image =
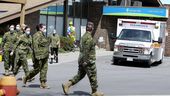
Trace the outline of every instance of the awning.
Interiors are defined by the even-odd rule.
[[[21,4],[25,4],[27,0],[0,0],[0,3],[16,3]]]
[[[20,4],[6,3],[2,1],[0,1],[1,2],[0,5],[0,24],[16,18],[20,17],[21,6]],[[48,7],[50,5],[58,3],[64,2],[64,0],[27,0],[26,7],[26,14],[27,14],[40,10],[40,9]]]
[[[168,18],[169,14],[168,15],[169,11],[168,8],[164,7],[127,7],[111,6],[104,6],[103,9],[103,15],[118,16],[124,16],[128,17],[126,16],[139,17],[145,17],[160,18]]]
[[[163,6],[163,5],[160,0],[139,0],[137,1],[142,1],[143,4],[142,5],[150,7],[156,7]],[[120,4],[121,0],[117,0],[118,4]]]

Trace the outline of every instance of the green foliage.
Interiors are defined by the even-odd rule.
[[[65,49],[59,48],[58,52],[61,53],[66,53],[68,51],[63,50]]]
[[[60,39],[60,52],[63,51],[72,51],[74,48],[74,44],[73,46],[74,43],[70,38],[61,36]]]

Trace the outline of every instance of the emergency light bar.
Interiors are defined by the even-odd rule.
[[[131,24],[129,23],[134,24],[142,24],[151,25],[155,25],[155,29],[158,29],[159,27],[157,23],[144,22],[140,22],[130,21],[121,21],[119,24],[119,26],[123,26],[123,23],[127,23]]]

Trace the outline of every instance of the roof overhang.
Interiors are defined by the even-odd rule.
[[[139,0],[137,1],[142,1],[143,2],[143,6],[154,7],[158,7],[163,6],[163,5],[160,0]],[[118,2],[119,5],[121,1],[121,0],[117,0]]]
[[[26,4],[26,0],[0,0],[0,3],[15,3],[22,4]]]
[[[0,9],[4,9],[1,11],[5,11],[2,13],[0,13],[1,14],[0,17],[0,24],[11,20],[16,18],[20,17],[21,13],[21,4],[16,4],[4,3],[0,3]],[[27,0],[26,7],[26,12],[24,13],[29,14],[36,11],[40,10],[40,9],[48,7],[50,5],[58,3],[64,2],[64,0]]]
[[[168,8],[164,7],[128,7],[112,6],[104,6],[103,9],[103,15],[114,16],[124,16],[128,17],[126,16],[137,17],[156,18],[160,18],[164,19],[162,18],[166,19],[169,18],[169,12]]]

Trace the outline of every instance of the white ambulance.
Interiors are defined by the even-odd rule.
[[[129,19],[118,19],[117,28],[117,34],[116,41],[114,47],[113,59],[113,63],[116,64],[122,61],[141,62],[145,62],[142,64],[144,64],[148,67],[150,67],[152,63],[156,62],[157,63],[162,63],[164,55],[165,39],[166,26],[166,22],[158,21],[147,20]]]

